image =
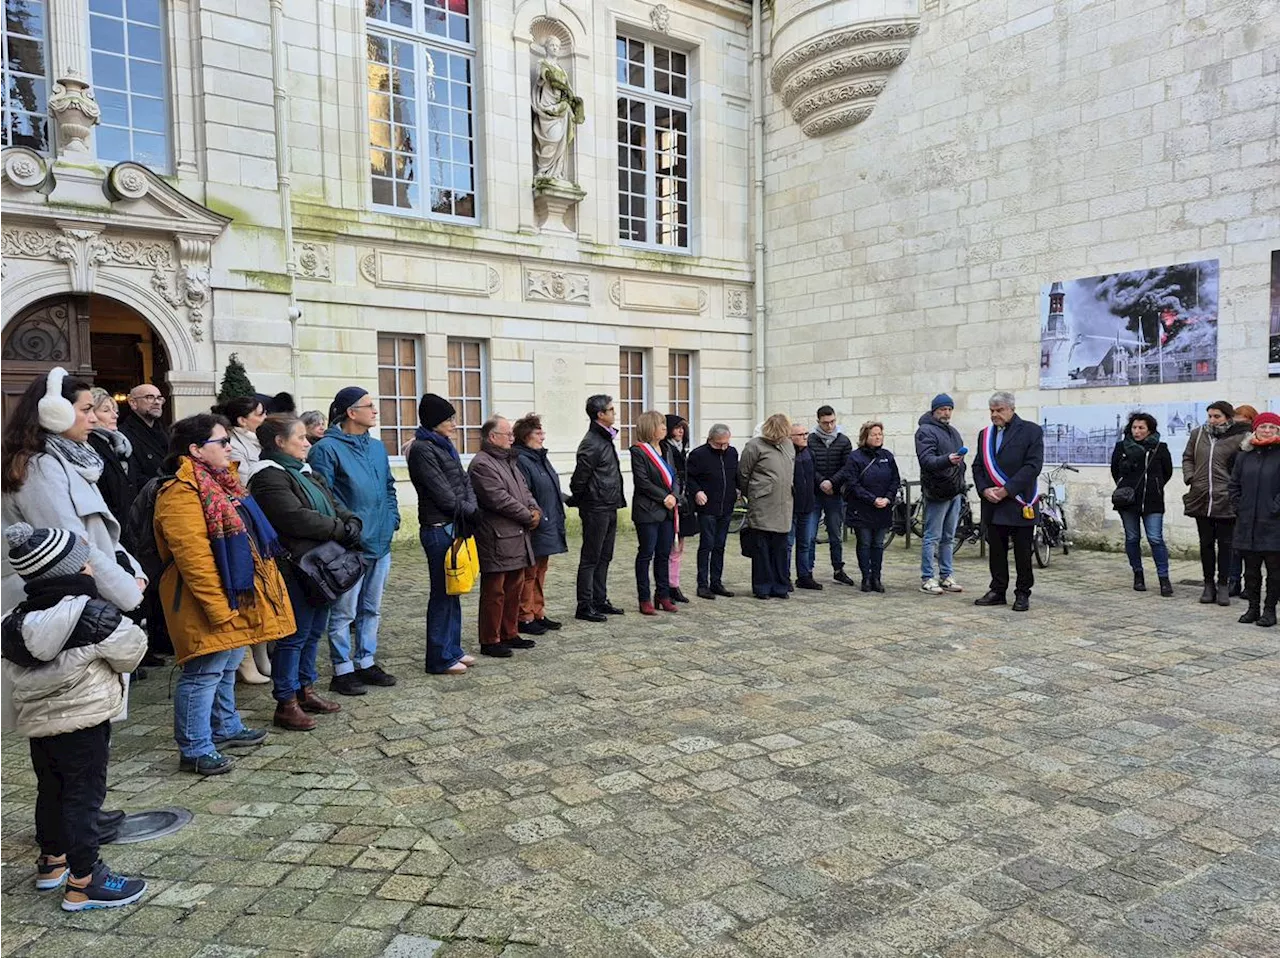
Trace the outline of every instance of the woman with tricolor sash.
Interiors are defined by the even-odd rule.
[[[637,441],[630,449],[633,483],[632,516],[639,542],[635,568],[640,613],[654,616],[657,609],[673,613],[678,610],[670,597],[669,564],[674,537],[675,517],[682,492],[674,463],[663,455],[660,444],[666,435],[666,419],[663,413],[651,410],[640,415],[635,431]],[[652,565],[654,588],[651,595],[649,570]]]

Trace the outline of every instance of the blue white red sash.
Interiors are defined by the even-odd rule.
[[[983,466],[989,477],[996,485],[1003,487],[1007,486],[1009,480],[1000,468],[996,460],[996,453],[995,442],[997,430],[993,427],[987,427],[982,432],[980,439],[980,448]],[[1034,495],[1029,502],[1019,495],[1014,496],[1015,500],[1026,508],[1030,508],[1034,506],[1040,497],[1040,492],[1037,484]]]
[[[665,459],[656,453],[649,443],[640,443],[639,445],[642,451],[655,466],[659,469],[668,492],[673,490],[674,478],[669,465],[666,463]]]

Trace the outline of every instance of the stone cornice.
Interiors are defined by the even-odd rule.
[[[919,32],[918,18],[857,23],[804,42],[781,53],[770,71],[772,87],[807,136],[818,136],[859,123],[871,114],[875,100],[886,84],[889,73],[907,58],[911,39]]]

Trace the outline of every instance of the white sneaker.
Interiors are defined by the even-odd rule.
[[[944,590],[944,586],[940,584],[935,578],[930,578],[923,581],[920,587],[920,591],[926,593],[934,595],[942,594]]]
[[[960,593],[964,591],[962,586],[952,577],[950,576],[942,580],[940,586],[941,590],[950,593]]]

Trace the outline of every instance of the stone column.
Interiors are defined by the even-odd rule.
[[[58,142],[58,161],[80,166],[93,164],[94,156],[92,129],[100,120],[100,110],[88,81],[89,34],[88,0],[49,0],[49,21],[51,36],[52,91],[48,103],[50,114],[57,124]]]

